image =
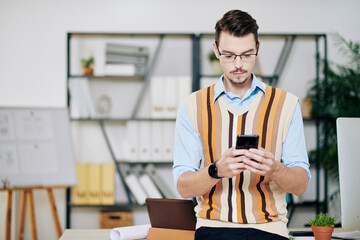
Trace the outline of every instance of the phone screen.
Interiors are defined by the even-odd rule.
[[[243,149],[258,148],[259,135],[239,135],[237,136],[236,149]]]

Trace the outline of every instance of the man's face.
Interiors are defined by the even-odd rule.
[[[247,35],[239,37],[232,35],[227,32],[221,32],[219,37],[218,48],[216,46],[214,42],[214,49],[215,53],[220,60],[221,66],[224,73],[224,81],[232,84],[237,86],[241,85],[242,86],[250,84],[252,78],[251,73],[255,65],[256,57],[254,56],[249,60],[240,59],[240,56],[237,56],[234,61],[230,62],[225,62],[221,60],[218,50],[219,49],[221,55],[231,55],[233,54],[238,55],[249,54],[253,54],[257,53],[257,43],[256,45],[254,34],[251,33]]]

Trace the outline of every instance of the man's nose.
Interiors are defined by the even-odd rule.
[[[238,68],[242,67],[243,63],[243,62],[240,55],[236,55],[234,61],[234,66]]]

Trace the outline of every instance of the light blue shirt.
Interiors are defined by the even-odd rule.
[[[175,131],[174,154],[174,160],[173,171],[175,186],[177,186],[177,182],[180,175],[186,172],[194,172],[199,170],[200,162],[203,155],[203,151],[200,137],[191,124],[186,108],[183,102],[182,102],[179,107]],[[284,165],[288,167],[299,166],[304,168],[307,172],[310,181],[311,175],[309,169],[309,162],[305,142],[303,122],[299,103],[298,102],[291,121],[285,142],[283,143],[282,150],[281,160]],[[236,95],[230,92],[227,92],[222,81],[223,75],[215,86],[214,103],[219,96],[223,96],[227,102],[235,109],[240,110],[246,107],[252,102],[259,91],[263,91],[265,94],[265,89],[259,79],[253,74],[253,79],[250,90],[248,89],[242,99]]]

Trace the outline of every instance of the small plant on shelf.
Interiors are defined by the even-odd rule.
[[[309,219],[308,222],[311,225],[313,233],[316,240],[330,240],[334,229],[335,223],[337,216],[332,217],[327,214],[329,213],[321,213],[317,215],[312,219]]]
[[[94,70],[93,70],[94,58],[93,56],[88,57],[90,58],[85,59],[81,59],[81,64],[83,68],[83,74],[86,75],[93,75]]]

